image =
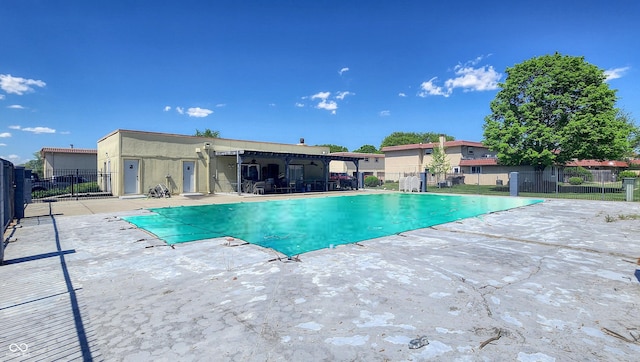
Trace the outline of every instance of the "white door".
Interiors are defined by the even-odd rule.
[[[139,194],[139,160],[130,160],[124,159],[124,194]]]
[[[195,174],[194,169],[195,163],[192,161],[183,161],[183,193],[190,193],[195,192]]]
[[[109,159],[106,164],[106,192],[109,192],[109,194],[112,190],[111,181],[111,160]]]

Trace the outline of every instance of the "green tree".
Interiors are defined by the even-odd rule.
[[[365,144],[359,148],[353,151],[353,152],[360,153],[370,153],[374,154],[381,153],[375,146],[367,144]]]
[[[196,130],[195,136],[201,137],[214,138],[220,138],[220,131],[215,130],[215,131],[210,130],[212,129],[207,128],[203,131],[201,131],[197,129]]]
[[[500,90],[490,105],[492,113],[484,119],[484,144],[497,153],[499,163],[506,165],[532,165],[539,174],[549,165],[563,164],[573,159],[619,159],[630,152],[630,136],[633,130],[632,124],[616,117],[616,92],[608,87],[603,70],[585,61],[583,57],[565,56],[557,53],[530,59],[506,70],[507,76],[505,82],[500,84]]]
[[[42,160],[40,152],[34,152],[33,155],[34,159],[27,161],[24,165],[25,169],[33,170],[32,171],[32,173],[36,173],[39,177],[43,177],[43,160]]]
[[[440,134],[431,132],[420,133],[412,132],[394,132],[388,136],[384,138],[381,144],[380,149],[384,147],[402,145],[412,144],[427,143],[435,143],[439,142],[439,138]],[[446,135],[445,134],[445,138],[448,142],[454,140],[454,137]]]
[[[431,161],[428,166],[431,173],[435,174],[437,182],[444,179],[446,177],[446,173],[450,170],[450,163],[447,158],[445,149],[437,146],[433,148],[433,151]]]
[[[324,144],[320,145],[315,145],[318,146],[325,147],[329,147],[330,151],[330,153],[341,152],[348,152],[348,150],[346,147],[342,146],[335,145],[331,144]]]
[[[627,124],[632,130],[629,136],[629,141],[631,150],[627,157],[632,158],[640,155],[640,127],[636,125],[630,113],[619,109],[616,118],[619,122]]]

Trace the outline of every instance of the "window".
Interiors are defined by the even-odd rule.
[[[365,159],[364,157],[364,162],[369,162],[369,158],[367,156]]]
[[[456,174],[460,173],[460,171],[459,167],[454,167],[453,170],[454,173]]]
[[[474,174],[479,174],[483,173],[481,171],[481,166],[471,166],[471,173]]]
[[[303,165],[296,165],[290,164],[289,166],[289,170],[290,182],[294,182],[298,180],[303,180],[304,178],[304,172]]]
[[[474,154],[474,150],[473,147],[468,147],[468,154]]]
[[[427,148],[429,149],[425,149],[424,154],[427,155],[431,154],[433,153],[433,149],[431,148]]]
[[[242,179],[247,179],[257,181],[261,179],[260,176],[260,165],[258,164],[242,164],[241,167],[241,173]]]
[[[379,158],[376,157],[375,160],[376,164],[377,163],[379,162]]]

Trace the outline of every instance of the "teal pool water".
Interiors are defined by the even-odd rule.
[[[543,200],[525,199],[512,197],[458,196],[418,193],[385,193],[353,196],[330,196],[322,198],[302,198],[282,200],[150,209],[154,214],[122,217],[127,221],[152,233],[169,244],[219,237],[229,236],[275,250],[287,256],[292,256],[319,249],[386,236],[489,213],[538,203]]]

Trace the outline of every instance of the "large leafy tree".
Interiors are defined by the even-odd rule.
[[[44,160],[42,159],[41,154],[40,152],[36,152],[32,154],[34,158],[28,161],[24,164],[25,169],[32,170],[32,173],[35,173],[42,177],[43,175]]]
[[[640,127],[636,125],[630,113],[623,110],[619,110],[615,118],[620,122],[627,123],[632,130],[629,135],[629,139],[630,145],[631,150],[627,156],[628,158],[632,158],[640,155]]]
[[[492,113],[485,118],[483,143],[496,152],[500,163],[506,165],[529,165],[540,171],[553,164],[564,164],[573,159],[619,159],[630,152],[630,136],[634,128],[633,124],[617,116],[615,91],[608,87],[603,70],[585,61],[583,57],[566,56],[558,53],[527,60],[506,70],[507,78],[490,106]]]
[[[380,153],[376,147],[372,145],[366,144],[359,148],[353,151],[353,152],[358,153],[374,153],[372,154]]]
[[[348,150],[346,147],[332,144],[320,144],[322,145],[317,145],[315,146],[329,147],[330,153],[341,152],[348,152]]]
[[[431,132],[420,133],[412,132],[394,132],[383,139],[380,148],[381,149],[384,147],[402,145],[410,144],[429,143],[434,143],[439,142],[439,138],[440,134]],[[448,141],[454,140],[454,137],[445,135],[445,139]]]

